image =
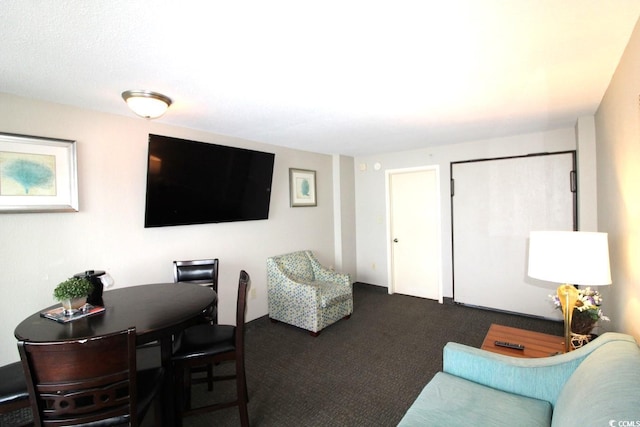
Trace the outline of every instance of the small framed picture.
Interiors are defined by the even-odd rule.
[[[290,195],[290,207],[300,207],[317,206],[316,191],[316,171],[290,168],[289,171]]]
[[[0,133],[0,213],[41,212],[53,212],[78,211],[77,165],[76,160],[76,146],[75,141],[9,134]]]

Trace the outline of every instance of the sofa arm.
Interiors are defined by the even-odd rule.
[[[443,368],[444,372],[484,385],[500,390],[547,401],[555,406],[559,394],[565,383],[580,363],[595,350],[612,341],[629,341],[633,339],[627,335],[616,333],[607,333],[583,347],[568,353],[550,357],[530,359],[511,357],[498,354],[456,343],[447,343],[443,350]]]

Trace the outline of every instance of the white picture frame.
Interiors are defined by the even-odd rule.
[[[316,187],[316,171],[302,169],[290,168],[289,171],[290,197],[290,207],[308,207],[317,206]]]
[[[0,133],[0,213],[55,212],[78,212],[77,162],[75,141],[4,133]]]

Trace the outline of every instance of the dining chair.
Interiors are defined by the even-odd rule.
[[[24,371],[20,362],[15,362],[0,367],[0,425],[3,425],[6,420],[8,425],[13,425],[17,426],[26,425],[31,421],[31,417],[28,413],[28,408],[30,408],[29,396]]]
[[[250,285],[250,277],[243,269],[240,273],[237,297],[236,314],[236,325],[202,324],[193,326],[185,329],[180,346],[174,354],[172,360],[174,368],[177,393],[176,398],[176,418],[180,423],[183,416],[197,414],[226,408],[238,405],[241,426],[248,426],[248,396],[245,369],[244,350],[245,321],[247,294]],[[235,365],[235,373],[230,375],[213,376],[214,381],[223,381],[235,379],[236,385],[236,398],[232,401],[212,404],[195,408],[191,407],[191,393],[192,379],[189,371],[189,367],[202,365],[203,363],[216,364],[233,361]]]
[[[19,341],[18,346],[27,383],[35,426],[68,426],[89,424],[102,426],[123,425],[138,426],[157,395],[163,378],[163,369],[159,368],[136,372],[136,329],[132,327],[122,331],[106,335],[63,341],[45,342]],[[156,405],[156,425],[160,424],[160,405]]]
[[[173,274],[175,283],[184,282],[210,286],[217,294],[218,290],[218,275],[219,261],[216,257],[215,259],[186,260],[180,261],[173,261]],[[217,323],[217,302],[209,312],[205,313],[205,317],[209,323],[213,324]]]
[[[209,259],[174,261],[173,266],[174,283],[182,282],[189,283],[193,283],[205,286],[210,286],[217,294],[218,290],[218,281],[219,261],[217,258]],[[196,375],[193,382],[207,382],[209,391],[213,390],[213,364],[191,367],[191,376]],[[204,312],[203,317],[204,322],[211,324],[217,324],[218,320],[217,299],[216,303]],[[182,334],[178,334],[175,340],[178,347],[182,338]],[[206,372],[206,378],[198,378],[197,373]]]

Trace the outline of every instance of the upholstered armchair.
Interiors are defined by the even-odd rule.
[[[321,330],[343,318],[348,318],[353,310],[353,290],[349,275],[336,272],[322,266],[315,257],[311,251],[300,251],[273,257],[267,259],[268,291],[268,300],[269,316],[272,321],[279,321],[299,327],[310,331],[313,336],[317,336]]]

